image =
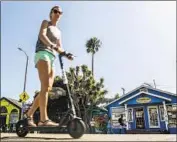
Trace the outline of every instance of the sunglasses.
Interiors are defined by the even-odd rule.
[[[56,15],[58,12],[61,16],[63,12],[59,11],[55,9],[53,11]]]

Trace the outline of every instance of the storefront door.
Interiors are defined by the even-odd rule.
[[[141,108],[134,108],[135,114],[136,128],[137,129],[144,129],[145,128],[145,124],[144,111],[143,107],[139,107]]]

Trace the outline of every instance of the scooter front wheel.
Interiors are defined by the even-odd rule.
[[[67,126],[68,132],[70,135],[72,137],[76,139],[80,138],[85,132],[86,131],[86,127],[84,122],[80,119],[74,118],[76,119],[71,120],[68,124]]]
[[[19,137],[24,137],[28,134],[27,123],[25,120],[21,120],[17,122],[16,127],[16,132]]]

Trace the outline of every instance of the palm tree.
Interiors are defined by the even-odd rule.
[[[91,53],[92,55],[92,77],[94,74],[94,55],[97,51],[98,53],[99,48],[101,47],[102,43],[98,38],[94,37],[90,39],[86,42],[87,53]]]

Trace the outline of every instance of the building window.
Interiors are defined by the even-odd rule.
[[[19,115],[17,109],[13,109],[11,112],[10,117],[10,123],[17,123],[18,121]]]
[[[177,112],[177,105],[175,104],[167,104],[167,109],[168,113],[167,111],[168,115],[168,126],[172,128],[176,128],[177,124],[177,120],[176,122],[177,118],[177,114],[176,116]]]
[[[133,121],[133,110],[134,109],[130,108],[128,110],[128,121],[131,122]]]
[[[172,110],[175,111],[177,110],[177,104],[173,104],[172,106]]]
[[[19,116],[18,113],[14,112],[13,111],[10,115],[10,123],[17,123],[18,121]]]
[[[160,115],[161,121],[164,121],[165,120],[164,115],[164,107],[163,106],[159,106]]]
[[[125,123],[126,118],[125,120],[125,107],[113,107],[112,110],[112,125],[114,126],[118,125],[118,120],[120,117],[122,113],[123,115],[123,119]]]
[[[149,120],[149,124],[150,128],[158,128],[159,126],[159,122],[158,111],[157,107],[149,107],[148,110]]]
[[[8,112],[5,106],[1,106],[0,109],[0,113],[8,113]]]

